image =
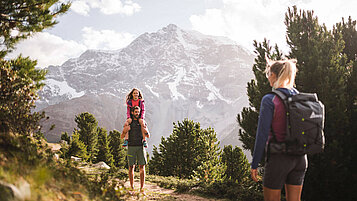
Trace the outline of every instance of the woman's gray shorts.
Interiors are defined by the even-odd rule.
[[[270,154],[268,161],[265,165],[263,183],[264,186],[271,189],[283,189],[284,184],[297,185],[302,185],[303,183],[308,164],[307,157],[306,155],[298,156],[283,154]]]

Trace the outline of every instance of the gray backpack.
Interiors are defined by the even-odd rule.
[[[272,129],[273,137],[268,144],[268,153],[272,154],[275,153],[284,153],[294,155],[314,154],[322,152],[324,149],[325,140],[323,131],[324,127],[324,119],[325,115],[324,106],[321,101],[319,101],[315,93],[301,93],[291,96],[287,96],[281,91],[273,89],[272,93],[278,96],[283,101],[287,113],[287,117],[286,121],[287,125],[286,137],[284,142],[278,142]]]

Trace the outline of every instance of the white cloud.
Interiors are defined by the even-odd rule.
[[[333,25],[337,23],[342,21],[342,17],[344,17],[345,21],[347,20],[350,15],[354,21],[355,20],[357,19],[357,11],[356,13],[357,5],[357,1],[345,0],[338,1],[332,0],[315,0],[308,3],[298,5],[299,10],[300,9],[309,10],[314,10],[314,14],[318,17],[319,21],[320,24],[325,23],[328,28],[331,29]]]
[[[124,47],[134,40],[134,35],[127,33],[122,33],[116,32],[112,30],[95,30],[91,27],[85,27],[82,29],[83,35],[83,43],[90,49],[114,50],[116,50]]]
[[[79,14],[84,16],[88,16],[89,10],[90,12],[90,8],[89,6],[85,1],[79,0],[78,1],[74,1],[71,6],[71,9],[75,12]]]
[[[86,27],[82,29],[83,33],[82,38],[84,39],[80,42],[76,42],[71,40],[65,40],[59,37],[49,33],[45,32],[37,33],[32,37],[21,42],[16,46],[16,50],[8,55],[7,58],[14,58],[21,54],[26,57],[28,56],[32,59],[36,59],[38,62],[38,67],[42,68],[46,67],[50,65],[60,65],[69,59],[77,57],[87,49],[116,50],[124,47],[134,40],[134,35],[127,33],[122,33],[116,32],[112,30],[95,30],[90,27]]]
[[[16,50],[7,56],[9,58],[14,58],[21,54],[26,57],[28,56],[32,59],[36,59],[38,62],[37,66],[41,68],[46,67],[50,65],[60,65],[64,62],[70,58],[77,57],[87,49],[85,45],[80,44],[74,41],[70,41],[64,40],[59,37],[46,32],[36,34],[32,37],[19,43],[16,47]]]
[[[351,14],[353,19],[357,19],[357,13],[355,11],[357,7],[357,1],[314,0],[283,0],[279,1],[267,0],[223,0],[223,4],[222,8],[216,9],[207,9],[203,15],[192,15],[190,19],[193,29],[206,34],[213,35],[227,36],[250,50],[254,49],[253,45],[253,40],[260,42],[265,38],[269,39],[273,46],[276,42],[282,50],[287,51],[288,48],[285,41],[286,28],[284,24],[285,18],[285,14],[288,8],[297,5],[298,9],[314,10],[316,16],[318,16],[320,24],[325,23],[330,29],[336,23],[341,21],[342,16],[346,18]]]
[[[73,2],[71,7],[74,12],[76,12],[82,15],[87,16],[91,9],[96,8],[94,9],[99,9],[102,13],[106,15],[117,14],[132,15],[136,12],[139,12],[141,9],[140,5],[130,0],[125,0],[123,3],[122,0],[77,0]]]
[[[194,29],[203,33],[226,36],[236,41],[240,44],[253,51],[253,40],[262,41],[266,37],[276,43],[281,41],[281,37],[284,41],[284,14],[286,7],[280,3],[273,3],[277,1],[273,1],[267,5],[267,2],[262,0],[249,0],[231,1],[225,0],[222,9],[206,10],[205,15],[195,16],[191,16],[190,20]]]
[[[119,13],[127,15],[131,15],[135,13],[136,12],[140,11],[141,7],[136,3],[131,2],[133,1],[125,1],[124,5],[120,0],[102,0],[99,7],[101,12],[108,15],[113,14]]]

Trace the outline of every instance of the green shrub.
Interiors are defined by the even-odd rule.
[[[262,191],[257,190],[259,189],[261,185],[251,182],[250,184],[240,184],[233,182],[216,182],[210,185],[202,185],[201,188],[197,188],[195,191],[198,193],[208,196],[218,198],[227,198],[231,200],[244,201],[248,200],[253,201],[259,201],[264,200],[262,192]]]
[[[190,179],[181,179],[174,177],[170,176],[168,177],[152,175],[147,175],[146,180],[157,184],[161,187],[174,190],[177,192],[186,192],[193,188],[198,186],[198,182],[194,180]]]

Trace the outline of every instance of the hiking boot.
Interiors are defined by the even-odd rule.
[[[148,144],[146,140],[143,140],[143,145],[146,149],[148,146]]]
[[[124,142],[122,146],[123,147],[127,147],[128,145],[128,140],[124,140]]]

